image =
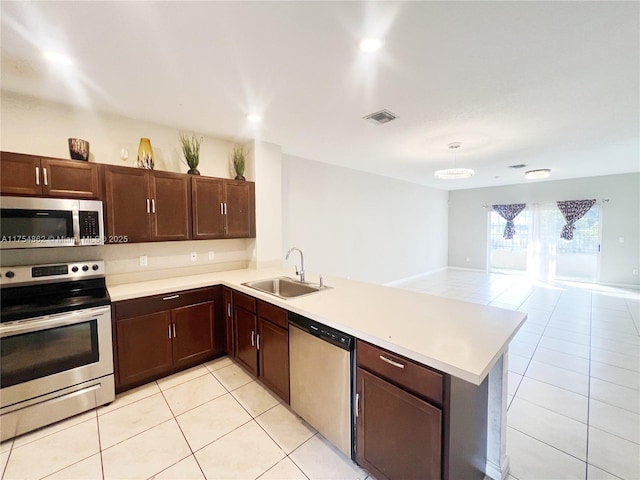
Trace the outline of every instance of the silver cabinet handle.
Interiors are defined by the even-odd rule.
[[[168,338],[170,339],[172,338],[171,333],[171,325],[169,325],[168,328]]]
[[[172,325],[172,329],[173,337],[175,338],[177,337],[176,332],[176,326],[174,322]]]
[[[35,167],[35,175],[36,185],[40,185],[40,175],[39,171],[40,169],[39,167]]]
[[[402,369],[406,366],[398,362],[396,362],[382,355],[380,355],[379,358],[389,364]]]
[[[257,348],[259,351],[260,347],[260,336],[261,335],[257,334]]]
[[[231,317],[231,303],[228,303],[227,308],[227,313],[228,317]]]
[[[48,185],[47,169],[45,168],[43,168],[44,186]]]
[[[150,213],[150,199],[146,199],[147,213]]]
[[[224,205],[221,201],[220,206],[220,214],[223,215],[224,215],[224,206],[222,205]]]
[[[224,214],[227,215],[228,215],[228,210],[227,206],[228,208],[226,201],[224,204]]]
[[[151,200],[152,204],[152,213],[156,214],[156,204],[155,199],[153,199]]]
[[[180,295],[178,294],[174,295],[172,295],[165,297],[163,297],[163,301],[171,300],[174,299],[179,298]]]
[[[359,411],[360,407],[359,400],[360,394],[358,393],[356,393],[355,406],[355,417],[358,417],[359,415]]]
[[[254,346],[255,346],[254,338],[255,336],[255,331],[252,331],[251,334],[251,345]]]

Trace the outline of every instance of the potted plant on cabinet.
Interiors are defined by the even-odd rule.
[[[243,145],[235,145],[233,149],[232,158],[234,168],[236,175],[235,180],[245,180],[244,174],[246,162],[246,151]]]
[[[190,136],[181,132],[179,136],[186,165],[189,167],[188,174],[201,175],[197,168],[199,164],[200,145],[201,145],[203,139],[201,136],[198,140],[194,133]]]

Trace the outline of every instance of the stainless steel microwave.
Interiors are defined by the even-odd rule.
[[[101,201],[68,199],[0,196],[0,248],[6,249],[44,247],[60,247],[92,245],[104,245],[104,234],[103,209]]]

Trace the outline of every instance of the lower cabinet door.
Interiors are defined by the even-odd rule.
[[[258,356],[256,344],[257,338],[257,319],[256,315],[245,310],[235,305],[234,318],[235,322],[235,344],[236,360],[252,372],[254,376],[258,376]]]
[[[118,386],[137,383],[159,375],[171,369],[173,363],[172,359],[171,322],[171,315],[168,310],[163,312],[117,320],[116,325],[118,369],[119,380]]]
[[[172,328],[174,363],[176,367],[206,359],[214,353],[215,346],[214,323],[214,302],[207,302],[174,309],[172,313]]]
[[[289,404],[289,339],[288,330],[275,325],[261,318],[259,321],[259,329],[260,335],[258,344],[259,350],[259,354],[260,378],[268,387],[276,393]]]
[[[441,410],[403,390],[358,367],[357,372],[358,415],[357,420],[357,462],[379,479],[400,480],[420,479],[425,480],[440,480],[442,473],[441,465],[442,439],[442,414]]]

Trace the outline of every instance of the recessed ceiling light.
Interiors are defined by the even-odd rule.
[[[535,169],[537,170],[532,170],[525,172],[525,178],[530,180],[533,179],[541,179],[549,177],[550,175],[551,170],[549,169]]]
[[[256,123],[261,121],[261,116],[257,114],[249,114],[248,116],[247,114],[247,119],[251,122]]]
[[[362,52],[369,53],[374,52],[380,49],[382,45],[382,41],[377,38],[366,38],[359,43],[359,47]]]
[[[62,65],[69,65],[72,63],[71,59],[67,56],[59,52],[53,51],[46,51],[42,53],[46,59],[51,62]]]

